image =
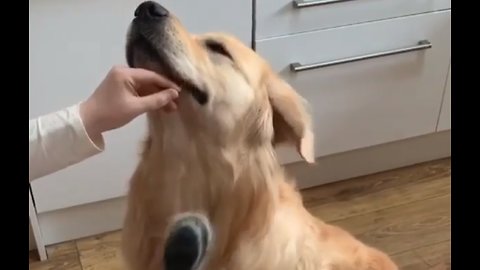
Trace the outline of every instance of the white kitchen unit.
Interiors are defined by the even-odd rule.
[[[451,0],[257,0],[255,7],[255,28],[254,43],[256,51],[268,60],[274,69],[298,91],[310,103],[316,140],[317,166],[304,166],[293,149],[279,148],[280,159],[296,174],[300,187],[307,187],[361,175],[413,164],[450,155],[450,98]]]
[[[297,90],[310,104],[313,115],[316,140],[317,166],[305,166],[293,150],[279,149],[282,162],[298,177],[299,187],[307,187],[450,156],[450,34],[450,0],[232,0],[228,1],[216,0],[193,1],[185,0],[165,0],[160,2],[177,15],[192,32],[218,31],[231,32],[247,44],[253,44],[258,53],[267,59],[275,70]],[[30,0],[30,118],[56,110],[87,98],[113,64],[124,63],[124,50],[127,27],[140,0],[112,0],[78,1]],[[121,228],[125,207],[125,197],[129,178],[137,162],[138,151],[144,130],[144,119],[138,119],[126,127],[106,135],[106,152],[70,168],[31,183],[31,220],[33,232],[42,253],[42,246]]]
[[[257,51],[266,58],[281,75],[311,103],[316,135],[316,155],[323,156],[435,132],[443,96],[450,58],[450,11],[440,11],[431,13],[403,17],[354,25],[273,38],[257,42]],[[297,62],[300,68],[315,66],[311,69],[292,71],[290,66]],[[299,160],[297,154],[293,153],[285,161],[291,162]],[[349,61],[357,57],[367,58],[359,61]],[[378,55],[386,54],[369,59],[367,55]],[[427,44],[418,45],[423,41]],[[345,63],[334,64],[340,61]],[[402,52],[390,54],[397,51]]]

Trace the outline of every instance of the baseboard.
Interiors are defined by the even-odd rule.
[[[441,132],[394,142],[328,156],[317,159],[315,165],[308,165],[304,162],[299,162],[287,165],[287,170],[295,176],[300,188],[306,188],[360,176],[407,166],[451,156],[451,130]]]
[[[300,187],[305,188],[350,178],[411,165],[432,160],[450,157],[450,144],[451,131],[447,131],[414,138],[334,155],[320,158],[314,167],[300,162],[288,165],[288,170],[297,177]],[[125,197],[115,199],[39,214],[38,219],[42,234],[44,244],[48,245],[93,235],[105,232],[121,229],[126,208]]]
[[[43,241],[45,245],[49,245],[62,242],[85,237],[119,229],[122,227],[124,214],[126,211],[126,201],[124,197],[78,206],[50,212],[42,213],[38,215],[38,222],[42,232]]]

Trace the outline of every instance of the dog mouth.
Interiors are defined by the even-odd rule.
[[[208,97],[207,93],[188,79],[182,76],[173,68],[159,51],[155,50],[147,40],[143,39],[139,39],[129,45],[127,51],[127,62],[129,67],[136,68],[143,68],[154,72],[167,78],[179,86],[184,91],[190,94],[201,106],[208,102]],[[145,61],[140,60],[138,59],[145,59]]]
[[[175,62],[174,57],[183,53],[182,48],[181,41],[175,38],[173,26],[168,11],[156,2],[149,1],[139,5],[135,11],[135,17],[131,24],[127,38],[126,55],[126,59],[129,66],[133,68],[142,68],[150,70],[165,77],[175,83],[185,92],[191,95],[193,99],[201,105],[208,103],[208,93],[194,81],[189,75],[187,71],[181,70],[181,66]]]

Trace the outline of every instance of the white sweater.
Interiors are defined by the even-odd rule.
[[[97,141],[93,142],[87,133],[79,113],[79,106],[75,105],[65,109],[36,118],[29,121],[29,182],[46,175],[50,174],[74,164],[99,153],[104,150],[104,141],[102,136]]]

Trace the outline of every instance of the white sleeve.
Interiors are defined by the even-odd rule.
[[[29,181],[33,180],[57,171],[79,162],[87,158],[102,152],[104,148],[104,141],[102,135],[94,143],[87,133],[79,113],[79,106],[75,105],[65,109],[33,119],[29,121]]]

